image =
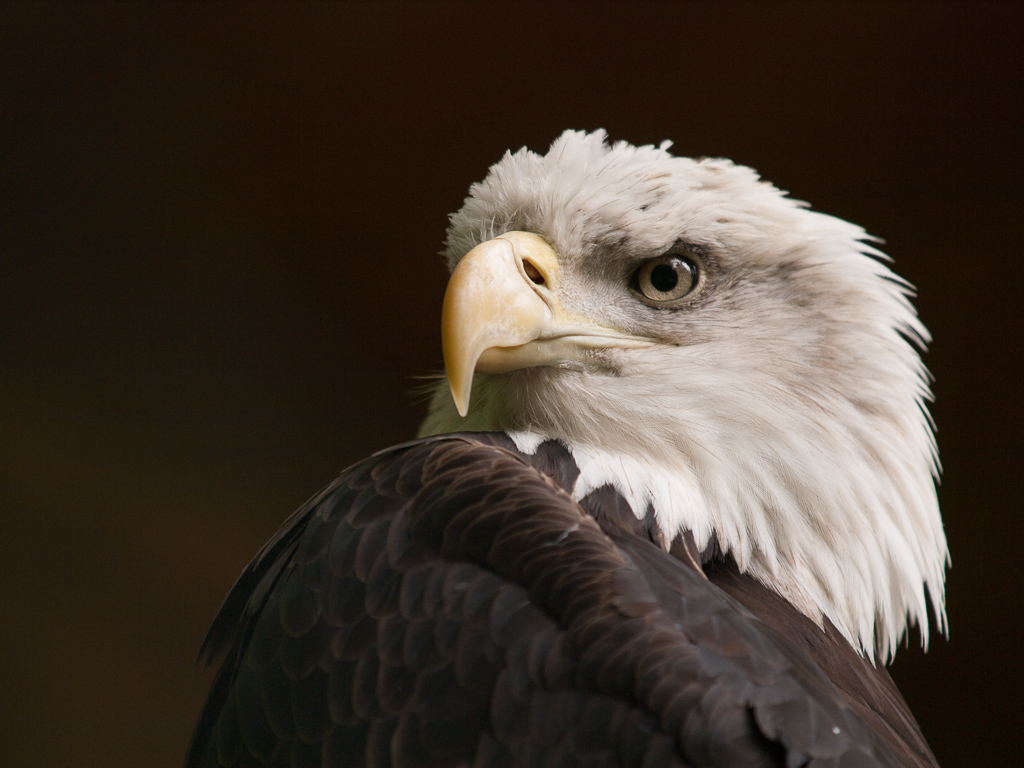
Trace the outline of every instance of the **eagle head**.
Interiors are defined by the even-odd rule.
[[[578,498],[605,484],[620,490],[640,518],[653,511],[663,544],[688,529],[701,549],[716,543],[743,570],[773,589],[821,625],[827,618],[862,653],[887,661],[911,622],[928,638],[927,602],[944,630],[944,574],[948,555],[934,488],[938,464],[930,417],[928,375],[918,354],[929,339],[909,300],[912,288],[888,268],[886,258],[857,225],[815,212],[730,160],[675,157],[667,148],[606,142],[605,134],[567,131],[542,155],[523,149],[503,156],[451,217],[444,254],[452,274],[441,317],[447,379],[437,387],[421,435],[470,430],[505,430],[528,453],[549,438],[565,443],[582,470],[573,493]]]

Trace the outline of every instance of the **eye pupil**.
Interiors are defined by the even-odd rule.
[[[673,290],[679,282],[679,276],[677,272],[677,266],[672,264],[663,263],[654,267],[650,274],[650,281],[653,288],[662,293],[667,293]]]

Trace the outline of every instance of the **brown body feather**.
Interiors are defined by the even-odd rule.
[[[684,533],[666,550],[657,539],[653,510],[641,521],[609,486],[575,502],[568,493],[579,473],[567,449],[552,441],[527,457],[502,433],[434,437],[389,450],[356,465],[297,512],[253,561],[225,602],[203,650],[207,659],[227,655],[194,734],[186,766],[424,766],[429,765],[594,766],[935,766],[934,759],[886,672],[864,660],[832,627],[822,629],[712,550],[699,553]]]

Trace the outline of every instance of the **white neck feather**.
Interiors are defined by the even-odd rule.
[[[856,649],[866,656],[889,661],[910,620],[919,625],[924,644],[928,640],[928,626],[925,587],[929,588],[941,630],[945,628],[941,572],[946,560],[945,540],[926,504],[928,497],[914,499],[921,506],[902,510],[886,509],[875,515],[856,503],[860,492],[849,498],[850,504],[834,510],[847,516],[846,524],[837,526],[835,513],[822,522],[841,531],[836,536],[821,536],[819,532],[786,527],[757,504],[745,505],[747,513],[710,501],[691,469],[678,463],[607,451],[593,445],[567,443],[580,471],[571,495],[579,501],[598,488],[611,484],[625,499],[640,520],[652,507],[666,546],[680,531],[691,531],[699,549],[705,549],[715,536],[722,551],[732,554],[740,569],[776,591],[820,625],[826,616]],[[531,456],[549,436],[534,432],[509,432],[519,450]]]

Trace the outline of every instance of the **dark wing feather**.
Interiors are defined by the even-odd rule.
[[[732,559],[722,558],[704,566],[711,582],[739,601],[766,626],[766,635],[784,638],[775,642],[789,644],[792,652],[806,658],[836,686],[847,702],[870,729],[882,737],[896,756],[900,765],[913,766],[935,766],[935,759],[907,705],[884,667],[870,664],[854,650],[826,618],[825,628],[821,629],[776,593],[752,579],[741,574]]]
[[[191,743],[186,766],[423,766],[427,765],[560,766],[778,765],[853,766],[933,764],[923,740],[903,749],[917,729],[903,705],[890,697],[874,710],[856,697],[885,688],[887,677],[851,652],[840,665],[856,665],[861,687],[840,691],[828,677],[828,649],[838,641],[809,622],[797,625],[797,639],[757,615],[757,586],[716,559],[703,570],[691,537],[680,537],[668,553],[651,538],[653,511],[639,521],[615,492],[603,488],[577,504],[566,491],[579,472],[565,447],[548,442],[534,456],[522,456],[504,434],[435,437],[389,450],[353,467],[296,513],[250,565],[226,601],[203,649],[208,655],[228,652]],[[801,634],[817,634],[817,657]]]

